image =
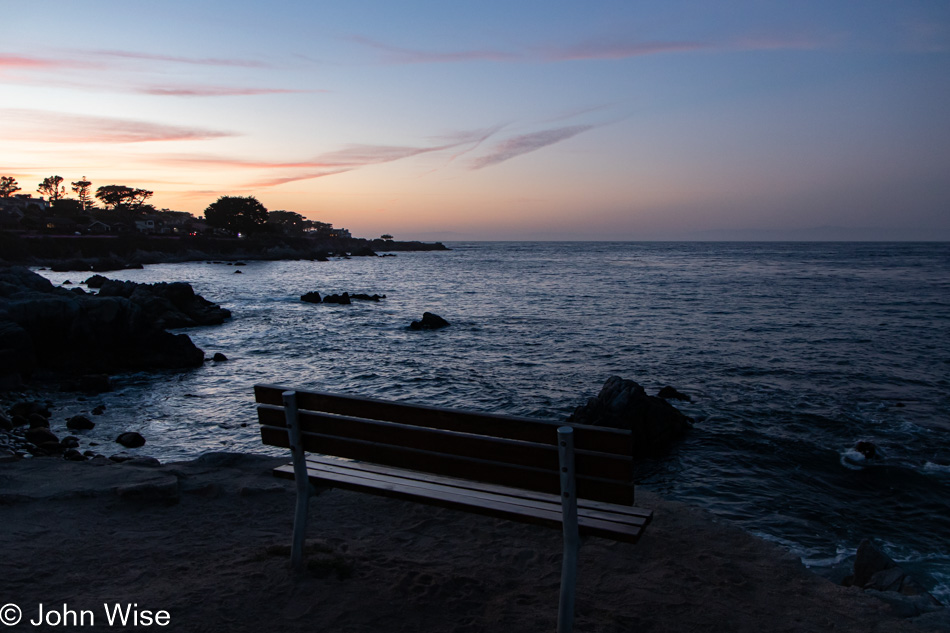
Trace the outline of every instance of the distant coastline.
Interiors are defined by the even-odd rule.
[[[375,256],[380,253],[449,250],[443,243],[341,237],[335,238],[318,238],[303,236],[269,235],[250,236],[245,238],[135,235],[105,236],[34,235],[0,231],[0,265],[51,266],[54,270],[105,271],[158,263],[211,260],[235,261],[240,260],[272,260],[323,259],[333,256]]]

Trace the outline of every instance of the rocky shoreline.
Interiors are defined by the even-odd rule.
[[[0,391],[18,388],[32,377],[71,381],[74,387],[96,391],[108,387],[102,376],[121,371],[200,367],[205,361],[205,353],[196,347],[187,335],[170,333],[166,329],[223,323],[231,313],[196,294],[188,283],[135,284],[94,277],[87,280],[100,287],[97,295],[78,288],[64,289],[23,267],[0,268]]]

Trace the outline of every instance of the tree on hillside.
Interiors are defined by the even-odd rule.
[[[84,210],[91,201],[91,187],[92,183],[83,176],[82,180],[71,183],[73,192],[77,194],[77,197]]]
[[[310,229],[313,223],[299,213],[283,210],[277,210],[268,212],[267,221],[268,229],[277,232],[287,234],[300,234]]]
[[[204,213],[206,223],[212,227],[224,229],[235,235],[255,233],[264,229],[268,219],[268,211],[255,197],[223,196],[207,207]]]
[[[7,198],[13,196],[16,192],[21,190],[15,178],[5,176],[0,178],[0,197]]]
[[[141,189],[132,188],[120,185],[109,185],[100,187],[96,191],[95,197],[114,210],[121,208],[132,210],[141,210],[145,201],[154,194],[152,191]]]
[[[66,192],[65,187],[60,186],[64,179],[60,176],[56,175],[44,179],[37,189],[40,194],[46,195],[51,203],[55,202],[61,198],[65,197]]]

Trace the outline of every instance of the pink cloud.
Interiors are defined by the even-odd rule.
[[[130,143],[164,141],[201,140],[233,136],[232,133],[205,129],[161,124],[134,120],[27,110],[4,109],[3,114],[8,123],[4,132],[6,138],[44,142],[75,143]]]
[[[257,95],[329,92],[325,90],[309,90],[266,88],[251,88],[216,86],[153,86],[134,89],[139,93],[160,96],[207,97],[230,96],[253,96]]]
[[[224,157],[195,154],[197,155],[180,155],[168,156],[163,160],[167,163],[198,165],[202,166],[224,168],[271,169],[317,169],[335,167],[330,163],[315,161],[277,162],[271,161],[254,161]]]
[[[47,68],[60,66],[62,62],[57,62],[49,60],[13,55],[0,55],[0,69],[9,68]]]
[[[101,50],[94,53],[101,56],[157,61],[198,65],[223,66],[253,68],[269,68],[269,65],[259,61],[233,58],[194,58],[190,57],[144,53],[129,51]]]
[[[497,164],[519,156],[568,139],[594,128],[594,125],[578,125],[573,126],[551,129],[513,137],[495,146],[491,153],[472,162],[471,169],[478,169]]]

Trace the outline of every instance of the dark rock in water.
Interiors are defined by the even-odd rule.
[[[136,432],[124,432],[117,437],[115,441],[127,448],[135,448],[143,446],[146,442],[143,436]]]
[[[425,312],[421,320],[412,322],[409,327],[412,330],[431,330],[443,328],[451,325],[445,319],[433,313]]]
[[[68,280],[63,281],[61,285],[72,285],[72,283],[71,281],[67,279]]]
[[[349,293],[345,292],[339,295],[329,295],[323,298],[323,303],[330,303],[342,305],[350,305],[351,303]]]
[[[49,422],[47,418],[43,416],[38,413],[32,413],[28,416],[29,424],[30,428],[34,428],[49,427]]]
[[[77,448],[80,444],[79,438],[72,436],[68,436],[63,438],[60,443],[64,448],[69,449]]]
[[[235,274],[243,274],[243,271],[239,270],[235,270],[234,273]]]
[[[20,415],[12,415],[11,420],[15,428],[16,427],[25,426],[29,424],[29,420],[27,417]]]
[[[97,289],[102,287],[109,280],[105,277],[101,275],[97,274],[90,277],[85,280],[84,284],[89,288]]]
[[[88,418],[82,415],[76,415],[67,419],[66,424],[67,428],[73,430],[89,430],[95,427],[95,423]]]
[[[321,303],[321,297],[319,293],[315,291],[313,291],[305,294],[300,297],[301,301],[312,303]]]
[[[361,293],[358,293],[350,295],[350,299],[369,301],[377,302],[386,297],[386,295],[380,295],[376,294],[370,295]]]
[[[106,409],[106,406],[103,404],[101,404],[97,406],[91,411],[92,415],[102,415]]]
[[[684,394],[680,392],[672,386],[665,386],[657,393],[657,397],[668,400],[673,399],[689,402],[692,402],[691,396]]]
[[[143,284],[110,280],[103,285],[99,293],[99,297],[125,297],[143,309],[146,317],[154,320],[155,324],[162,328],[170,329],[200,325],[219,325],[231,316],[231,312],[196,294],[190,284],[183,282]]]
[[[244,262],[236,262],[235,261],[234,266],[246,266],[246,263]]]
[[[634,456],[660,456],[669,451],[673,444],[684,436],[691,426],[693,421],[662,398],[647,395],[642,386],[633,381],[614,376],[606,381],[598,396],[590,399],[586,404],[578,407],[567,421],[574,423],[633,430]]]
[[[224,362],[228,360],[228,358],[222,353],[218,352],[213,355],[213,356],[212,360],[216,362]]]
[[[13,430],[14,426],[12,420],[5,415],[0,412],[0,430],[8,431]]]
[[[859,545],[854,563],[854,574],[845,579],[843,584],[883,592],[896,592],[906,596],[919,596],[926,599],[917,604],[909,605],[915,613],[909,613],[913,615],[928,610],[927,607],[935,607],[941,604],[891,558],[866,538]]]
[[[864,455],[865,459],[874,459],[878,457],[876,445],[868,441],[858,441],[854,449]]]
[[[58,444],[59,440],[56,435],[52,433],[48,427],[32,427],[26,431],[25,436],[26,440],[31,443],[40,446],[46,443],[54,443]]]

